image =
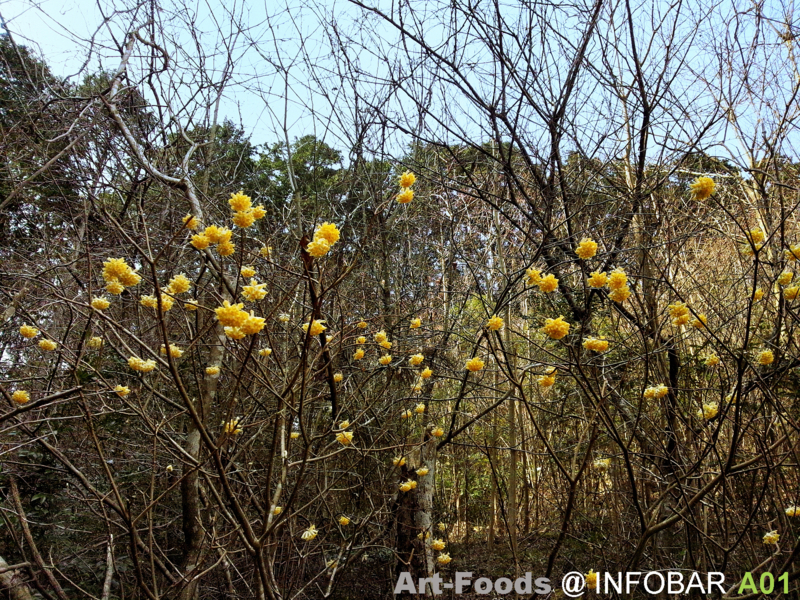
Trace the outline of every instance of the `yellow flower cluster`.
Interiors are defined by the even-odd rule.
[[[305,332],[309,333],[313,338],[319,335],[328,328],[324,326],[325,320],[312,320],[310,324],[310,333],[309,330],[309,323],[305,323],[302,327]]]
[[[182,273],[175,276],[169,281],[167,286],[164,291],[169,294],[175,295],[187,292],[191,286],[191,281]]]
[[[449,564],[452,560],[451,556],[447,553],[441,553],[437,558],[437,562],[441,565],[443,566]]]
[[[591,569],[585,576],[585,582],[587,590],[596,590],[597,586],[598,578],[598,574]]]
[[[336,440],[341,444],[345,446],[350,445],[352,441],[353,435],[353,431],[343,431],[336,434]]]
[[[707,326],[707,317],[703,313],[698,313],[696,318],[692,320],[691,325],[697,329],[701,329]]]
[[[765,534],[762,539],[764,544],[770,545],[778,543],[780,536],[776,530],[772,530]]]
[[[631,292],[627,283],[627,276],[623,269],[619,268],[615,268],[608,276],[607,285],[610,291],[609,296],[610,299],[616,302],[621,303],[628,299],[631,294]]]
[[[563,316],[560,316],[555,319],[547,318],[544,325],[541,329],[541,331],[547,334],[552,339],[558,340],[563,338],[569,333],[570,325],[569,323],[563,320]]]
[[[594,257],[596,253],[599,245],[590,238],[583,238],[578,246],[575,251],[576,255],[580,258],[585,260]]]
[[[473,357],[475,358],[468,359],[465,364],[465,368],[471,372],[475,372],[479,371],[483,369],[485,365],[484,361],[477,357]],[[424,377],[424,373],[420,376]]]
[[[552,274],[547,274],[539,278],[538,286],[542,292],[546,293],[550,293],[554,291],[558,288],[559,280]]]
[[[19,330],[21,336],[27,339],[31,339],[35,337],[39,334],[39,330],[32,326],[26,324],[21,326]]]
[[[657,384],[659,385],[649,387],[645,389],[643,397],[649,399],[657,398],[658,399],[662,398],[668,394],[668,389],[666,385],[662,384]]]
[[[237,227],[244,228],[250,227],[256,220],[260,220],[266,215],[266,211],[262,205],[252,207],[252,202],[249,196],[245,195],[241,190],[237,193],[232,193],[228,201],[233,212],[232,221]]]
[[[306,249],[309,254],[314,257],[321,257],[328,253],[333,245],[340,239],[340,233],[335,224],[324,222],[315,230],[313,240],[307,245]]]
[[[188,300],[184,305],[184,309],[188,311],[196,311],[198,310],[199,306],[196,300]]]
[[[344,377],[342,373],[335,373],[333,377],[334,381],[334,382],[338,383],[342,381]]]
[[[526,275],[527,279],[526,281],[526,285],[538,285],[541,279],[541,270],[531,267],[526,270]]]
[[[236,417],[225,423],[223,431],[224,434],[235,435],[239,435],[244,431],[239,426],[240,418]]]
[[[353,356],[354,361],[355,360],[360,360],[364,358],[365,353],[363,349],[359,348],[360,349],[357,349]]]
[[[790,245],[789,249],[784,251],[785,258],[790,261],[795,261],[800,259],[800,244],[796,244],[794,245]]]
[[[420,377],[423,379],[428,379],[432,376],[433,372],[429,367],[427,367],[422,371],[420,373]],[[480,367],[477,369],[469,369],[472,370],[479,370],[481,369],[483,365],[482,361],[478,361],[480,362]]]
[[[250,279],[250,285],[242,287],[242,295],[248,302],[254,302],[262,299],[267,295],[266,287],[266,283],[259,284],[256,279]]]
[[[12,401],[18,404],[27,404],[30,400],[30,396],[28,392],[24,390],[15,390],[12,395]]]
[[[690,184],[690,188],[695,200],[700,201],[706,200],[708,198],[715,192],[716,186],[715,182],[709,177],[702,176],[695,179],[694,182]]]
[[[496,315],[493,315],[488,321],[486,325],[487,328],[492,331],[498,331],[504,327],[504,320]]]
[[[411,329],[415,329],[421,327],[421,319],[419,318],[415,318],[411,320],[409,328]]]
[[[781,286],[787,286],[792,281],[794,274],[790,271],[784,271],[777,277],[777,283]]]
[[[800,286],[794,285],[796,286],[792,286],[784,288],[784,297],[790,301],[795,300],[800,292]]]
[[[417,179],[414,174],[406,170],[400,177],[398,182],[401,190],[396,197],[397,202],[403,204],[409,203],[413,200],[414,194],[413,190],[411,188]]]
[[[609,345],[608,341],[602,338],[597,338],[592,337],[584,339],[583,346],[585,349],[597,352],[604,352],[608,349]]]
[[[592,463],[592,467],[596,470],[602,471],[606,471],[610,467],[611,461],[609,457],[604,459],[597,459]]]
[[[764,291],[760,288],[757,288],[753,294],[753,299],[754,301],[758,301],[762,299],[764,295]]]
[[[213,366],[206,367],[205,371],[207,375],[214,376],[218,375],[220,372],[220,367],[215,365]]]
[[[406,458],[404,457],[395,457],[393,460],[393,465],[399,467],[403,467],[406,463]]]
[[[126,262],[124,258],[112,258],[103,263],[102,277],[107,283],[106,289],[110,294],[115,295],[121,294],[126,287],[131,287],[137,285],[141,280],[141,276],[136,273]]]
[[[431,430],[431,435],[434,437],[439,438],[443,436],[444,434],[444,429],[441,427],[437,426]],[[427,469],[426,471],[425,475],[427,473]],[[419,474],[419,469],[418,472]]]
[[[305,541],[310,541],[316,538],[318,534],[318,531],[312,523],[302,534],[301,539]]]
[[[157,309],[158,305],[158,300],[156,297],[149,295],[141,296],[140,304],[148,308]],[[161,293],[161,306],[162,312],[170,311],[174,304],[174,299],[165,293]]]
[[[543,388],[549,388],[553,386],[555,382],[555,369],[549,369],[547,374],[538,377],[537,380],[538,385]]]
[[[213,225],[206,227],[203,233],[193,235],[191,239],[191,245],[197,249],[202,250],[208,248],[211,244],[216,244],[218,253],[222,256],[231,256],[235,251],[235,245],[231,240],[233,232],[229,228]]]
[[[386,366],[390,364],[392,360],[392,356],[387,354],[380,357],[378,362],[383,366]]]
[[[147,373],[152,371],[156,368],[156,364],[154,360],[144,360],[135,356],[131,356],[128,360],[128,364],[130,368],[136,371]]]
[[[410,418],[414,415],[410,409],[403,409],[400,414],[400,418],[405,420]]]
[[[115,386],[114,391],[119,397],[123,397],[123,398],[130,394],[130,389],[126,386],[124,386],[120,384],[119,384]]]
[[[182,221],[186,229],[192,230],[196,230],[200,225],[200,223],[198,219],[189,213],[184,217],[183,217]]]
[[[272,353],[272,349],[267,347],[268,348],[263,348],[259,350],[259,355],[263,357],[269,357]]]
[[[790,517],[793,517],[800,516],[800,508],[796,506],[792,505],[785,509],[785,514]]]
[[[761,365],[766,366],[772,364],[774,361],[774,355],[772,351],[768,349],[766,349],[759,352],[757,356],[757,362]]]
[[[697,410],[697,418],[703,420],[710,420],[718,414],[719,407],[717,403],[711,403],[707,404],[703,404],[702,409]]]
[[[39,348],[45,351],[52,351],[56,349],[57,345],[55,341],[48,339],[41,339],[38,344]]]
[[[93,297],[91,301],[91,306],[96,310],[101,311],[107,309],[110,305],[109,300],[103,296],[101,297]]]
[[[429,473],[429,469],[426,467],[421,467],[416,470],[416,474],[421,477],[425,476]]]
[[[400,484],[399,489],[403,492],[407,492],[417,487],[417,482],[409,479],[404,482]]]
[[[88,340],[87,346],[92,349],[101,349],[104,343],[103,338],[96,336],[93,337]]]
[[[169,353],[172,358],[180,358],[184,352],[179,347],[173,344],[169,344]],[[165,356],[167,352],[165,346],[162,344],[160,348],[160,354]]]
[[[704,365],[708,367],[712,367],[717,366],[720,362],[719,357],[715,354],[711,354],[704,358]]]
[[[441,539],[434,539],[431,543],[431,548],[435,551],[440,551],[442,550],[446,547],[446,543]]]
[[[606,272],[593,271],[587,281],[591,288],[602,288],[607,284],[608,280],[608,276]]]
[[[215,311],[218,321],[223,325],[226,336],[232,339],[241,339],[247,335],[254,335],[261,331],[265,324],[265,318],[254,316],[253,311],[249,312],[243,310],[243,304],[241,303],[231,305],[229,301],[225,300],[222,306],[215,309]]]
[[[414,354],[416,355],[412,355],[409,359],[409,363],[413,366],[417,366],[421,364],[424,360],[424,356],[421,354]]]
[[[669,305],[668,308],[672,321],[673,326],[680,326],[688,323],[690,319],[690,311],[684,302],[676,302],[678,303]]]
[[[348,517],[344,516],[340,516],[338,520],[339,524],[342,526],[347,526],[349,525],[351,521]]]

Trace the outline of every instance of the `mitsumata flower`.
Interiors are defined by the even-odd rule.
[[[191,285],[191,281],[182,273],[175,276],[170,280],[166,289],[165,290],[166,292],[174,295],[184,293],[190,289]]]
[[[338,521],[341,526],[347,526],[349,525],[351,521],[348,517],[344,516],[340,516],[339,520]]]
[[[431,435],[438,438],[442,437],[444,434],[444,429],[441,427],[437,426],[431,430]]]
[[[759,352],[757,356],[757,360],[759,364],[764,366],[772,364],[774,361],[774,355],[772,351],[768,349],[766,349]]]
[[[444,541],[440,539],[434,539],[431,543],[431,548],[436,551],[440,551],[444,549],[446,545]]]
[[[259,355],[263,357],[269,357],[272,353],[272,349],[270,348],[263,348],[259,350]]]
[[[407,492],[417,487],[417,482],[412,480],[406,480],[405,482],[401,483],[399,487],[400,491],[405,492]]]
[[[326,322],[323,320],[312,320],[309,332],[309,324],[305,323],[303,326],[303,330],[309,333],[313,338],[319,335],[328,328],[322,324]]]
[[[591,338],[586,338],[583,342],[583,346],[585,349],[597,352],[604,352],[608,349],[609,343],[607,340],[600,338],[589,337]]]
[[[410,171],[405,171],[399,178],[399,186],[404,189],[413,186],[416,180],[416,176]]]
[[[419,318],[415,318],[411,320],[410,325],[410,329],[415,329],[420,327],[421,325],[421,319]]]
[[[360,349],[357,349],[353,356],[354,361],[355,360],[362,360],[365,354],[364,350],[359,348]]]
[[[800,244],[796,244],[794,245],[790,245],[789,249],[784,251],[785,258],[790,261],[795,261],[800,259]]]
[[[56,349],[57,345],[55,341],[47,339],[41,339],[38,344],[39,348],[45,351],[52,351]]]
[[[113,391],[119,396],[124,398],[125,397],[130,394],[130,390],[128,387],[121,385],[116,385]]]
[[[396,199],[397,203],[405,204],[409,203],[413,200],[414,194],[413,189],[404,189],[399,193],[397,194]]]
[[[344,377],[342,373],[335,373],[333,377],[335,383],[336,381],[337,383],[342,381]]]
[[[353,431],[344,431],[336,434],[336,440],[341,444],[346,446],[351,444],[353,436]]]
[[[615,290],[624,288],[627,284],[627,276],[623,269],[619,268],[616,268],[608,274],[608,278],[607,285],[610,290]]]
[[[106,309],[111,305],[108,299],[104,297],[94,297],[91,301],[91,306],[96,310],[101,311]]]
[[[30,401],[30,397],[29,393],[25,390],[17,390],[12,393],[12,401],[18,404],[25,404]]]
[[[250,266],[242,266],[240,269],[240,275],[245,278],[251,278],[256,275],[256,271],[254,267]]]
[[[406,458],[404,457],[395,457],[393,460],[393,465],[399,467],[403,467],[406,463]]]
[[[585,260],[594,257],[597,251],[598,244],[589,238],[583,238],[578,246],[575,251],[576,255],[580,258]]]
[[[416,470],[416,474],[421,477],[425,476],[429,473],[429,469],[426,467],[421,467]]]
[[[800,516],[800,509],[796,506],[792,505],[785,509],[785,514],[790,517],[795,517]]]
[[[241,190],[237,193],[232,193],[228,201],[229,204],[232,211],[238,212],[245,211],[251,208],[252,204],[251,198],[244,194]]]
[[[302,534],[301,539],[305,541],[311,541],[317,537],[318,531],[312,523]]]
[[[705,420],[710,420],[718,414],[719,407],[717,403],[710,403],[708,404],[703,404],[701,409],[698,410],[697,415],[698,419]]]
[[[497,331],[503,328],[504,324],[504,320],[496,315],[494,315],[487,321],[486,327],[492,331]]]
[[[526,275],[527,279],[526,281],[526,285],[539,285],[541,278],[541,270],[531,267],[526,270]]]
[[[424,360],[424,356],[421,354],[414,354],[416,355],[412,355],[409,359],[409,363],[413,366],[416,366],[421,364]]]
[[[422,379],[426,379],[430,378],[433,374],[433,370],[428,367],[427,367],[422,371],[420,372],[420,376]]]
[[[220,372],[220,367],[218,366],[210,366],[205,369],[206,374],[210,375],[211,376],[215,376],[219,374]]]
[[[392,356],[390,355],[385,355],[380,357],[379,362],[381,365],[386,366],[390,364],[392,360]]]
[[[466,361],[465,366],[466,369],[472,372],[476,372],[481,370],[485,367],[485,362],[478,357],[474,357]]]
[[[710,367],[717,366],[720,362],[720,361],[719,357],[715,354],[709,354],[704,360],[704,365],[708,367]]]
[[[409,409],[405,409],[401,411],[400,415],[401,419],[408,419],[412,417],[413,415],[412,411]]]
[[[695,179],[693,183],[690,184],[690,188],[695,200],[700,201],[706,200],[708,198],[715,192],[716,186],[714,180],[708,177],[702,176]]]
[[[266,287],[266,283],[258,283],[256,279],[250,279],[250,285],[242,287],[242,295],[247,301],[254,302],[263,299],[267,294]]]
[[[377,333],[374,336],[375,342],[379,343],[383,342],[387,340],[387,334],[382,330]]]
[[[792,281],[794,274],[790,271],[784,271],[779,275],[777,279],[777,283],[782,286],[787,286]]]
[[[130,368],[136,371],[147,373],[152,371],[156,368],[156,364],[154,360],[144,360],[135,356],[131,356],[128,360],[128,364]]]
[[[669,390],[664,384],[658,384],[658,385],[646,388],[644,392],[643,397],[649,399],[656,398],[660,399],[667,395]]]
[[[603,459],[597,459],[592,463],[592,467],[596,470],[602,471],[606,471],[610,466],[611,462],[611,458],[607,458]]]
[[[598,581],[598,574],[591,569],[585,576],[586,588],[590,590],[596,590]]]
[[[224,425],[223,433],[231,435],[240,435],[243,431],[239,426],[240,418],[236,417],[229,421]]]
[[[559,281],[553,274],[548,274],[540,278],[538,285],[541,291],[545,293],[550,293],[554,291],[558,288]]]
[[[27,339],[35,338],[39,334],[39,330],[33,326],[27,325],[22,325],[19,330],[21,336]]]
[[[170,344],[169,349],[169,353],[171,357],[175,358],[179,358],[182,356],[183,352],[179,347],[173,344]],[[162,343],[160,350],[160,355],[166,355],[166,349]]]
[[[566,336],[569,332],[570,324],[563,320],[563,316],[559,316],[557,319],[547,318],[544,325],[541,329],[541,331],[547,334],[552,339],[559,340]]]
[[[441,565],[445,565],[449,564],[452,560],[451,556],[447,553],[441,553],[437,558],[437,562]]]
[[[607,284],[608,280],[608,276],[606,272],[601,272],[593,271],[587,281],[590,287],[597,288],[602,288]]]
[[[772,530],[765,534],[762,539],[764,544],[770,545],[778,543],[780,536],[776,530]]]
[[[185,227],[190,230],[196,230],[200,225],[200,224],[197,218],[190,214],[187,214],[182,220]]]

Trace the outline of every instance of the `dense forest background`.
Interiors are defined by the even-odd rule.
[[[195,6],[132,1],[107,12],[94,37],[74,42],[87,58],[79,75],[60,77],[10,25],[0,39],[0,588],[13,600],[91,598],[390,599],[398,573],[515,577],[527,571],[554,579],[569,571],[677,570],[726,572],[729,598],[737,598],[743,572],[788,573],[793,595],[800,572],[800,387],[798,91],[797,25],[792,2],[659,3],[599,0],[561,3],[431,1],[370,4],[354,0],[343,6],[322,3],[282,6],[256,29],[245,5],[213,8],[214,19]],[[224,115],[225,101],[247,92],[274,115],[273,139],[253,140],[249,111]],[[252,55],[273,78],[268,89],[242,66]],[[293,125],[289,99],[310,99]]]

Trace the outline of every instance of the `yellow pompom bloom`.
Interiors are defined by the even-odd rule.
[[[353,431],[344,431],[336,434],[336,440],[341,444],[346,446],[351,444],[353,436]]]
[[[366,338],[363,336],[359,336],[356,341],[357,344],[365,344],[366,342]]]
[[[492,331],[497,331],[503,328],[504,324],[504,320],[496,315],[494,315],[487,321],[486,327]]]
[[[259,251],[259,255],[264,258],[268,258],[271,257],[272,249],[273,248],[270,246],[265,245],[261,247]]]
[[[449,564],[452,560],[451,556],[447,553],[441,553],[437,558],[437,562],[441,565],[445,565]]]
[[[87,346],[92,349],[101,349],[104,343],[103,338],[95,336],[90,339],[87,343]]]
[[[121,397],[125,397],[130,394],[130,389],[126,386],[121,385],[117,385],[116,387],[115,385],[114,391],[117,395]]]
[[[644,397],[649,399],[658,398],[662,398],[668,394],[668,388],[663,384],[658,384],[658,385],[646,388],[643,395]]]
[[[673,326],[680,326],[684,325],[688,323],[690,319],[690,315],[686,314],[687,315],[682,315],[673,319],[672,322]]]
[[[331,246],[337,242],[340,238],[340,232],[335,224],[324,222],[318,226],[314,234],[314,240],[322,239],[326,240],[329,245]]]
[[[296,439],[300,437],[300,432],[294,431],[290,433],[290,438],[292,439]]]
[[[232,231],[225,227],[220,227],[216,225],[209,225],[204,231],[204,235],[209,239],[211,243],[218,244],[222,244],[230,241],[232,237]]]
[[[306,250],[311,256],[316,257],[321,257],[325,255],[330,249],[330,244],[324,238],[318,238],[320,239],[315,239],[306,246]]]
[[[406,458],[404,457],[395,457],[393,460],[393,465],[397,467],[405,466],[406,462]]]
[[[184,293],[190,289],[191,285],[191,281],[182,273],[173,277],[169,282],[166,291],[174,295]]]
[[[384,330],[382,330],[375,334],[374,338],[376,342],[380,343],[387,340],[387,335]]]
[[[717,366],[720,362],[720,361],[719,357],[715,354],[709,354],[704,360],[704,365],[708,367],[710,367]]]
[[[531,267],[526,270],[526,276],[527,278],[526,285],[539,285],[541,278],[541,270]]]
[[[339,524],[342,526],[347,526],[349,525],[351,521],[348,517],[344,516],[340,516],[338,520]]]
[[[220,242],[217,247],[217,251],[221,257],[225,257],[229,256],[235,253],[235,244],[229,241]]]
[[[244,338],[246,335],[243,330],[239,327],[229,326],[224,326],[224,332],[227,337],[231,339],[238,340]]]
[[[754,301],[758,301],[763,298],[764,294],[764,292],[761,288],[757,288],[759,289],[756,289],[753,295],[753,299]]]
[[[538,285],[541,291],[545,293],[550,293],[554,291],[558,288],[559,281],[553,274],[548,274],[540,278]]]
[[[777,279],[777,283],[782,286],[787,286],[792,280],[794,274],[790,271],[784,271],[779,275]]]
[[[148,295],[143,295],[140,300],[140,304],[145,307],[154,309],[157,308],[157,300],[154,296]]]
[[[615,268],[608,276],[608,280],[607,284],[609,289],[614,290],[621,289],[627,285],[627,276],[623,269],[619,268]]]
[[[192,230],[196,230],[200,224],[197,218],[190,214],[187,214],[182,220],[183,223],[186,229]]]
[[[431,435],[434,437],[440,438],[444,435],[444,431],[442,427],[436,427],[431,430]]]
[[[327,329],[323,324],[326,321],[322,320],[312,320],[310,328],[310,335],[313,337],[317,336]],[[309,324],[305,323],[303,327],[304,332],[309,332]]]
[[[426,367],[421,373],[420,371],[420,376],[422,379],[426,379],[430,378],[433,374],[433,370],[428,367]],[[474,370],[478,370],[480,369],[476,369]]]
[[[580,258],[585,260],[594,257],[597,251],[598,244],[589,238],[583,238],[578,246],[575,251],[576,255]]]
[[[416,177],[413,173],[409,171],[405,171],[399,178],[399,186],[402,188],[409,188],[416,182]]]
[[[260,332],[265,327],[265,318],[255,316],[252,311],[251,311],[248,317],[240,327],[242,331],[245,335],[254,335]]]
[[[674,319],[683,316],[689,316],[690,314],[689,308],[682,302],[678,302],[674,304],[668,305],[668,309],[670,316]]]
[[[764,535],[762,539],[764,544],[770,545],[778,543],[780,536],[776,530],[772,530]]]
[[[421,467],[416,470],[416,474],[421,477],[425,476],[429,473],[429,469],[426,467]]]
[[[414,407],[414,412],[418,414],[422,414],[424,413],[426,409],[426,405],[423,403],[419,403]]]
[[[788,300],[795,300],[800,292],[800,286],[793,286],[784,288],[784,297]]]
[[[611,458],[607,458],[603,459],[598,459],[593,462],[592,466],[595,470],[604,471],[608,470],[610,466],[611,462]]]
[[[301,539],[305,541],[310,541],[314,539],[318,536],[318,531],[314,525],[310,525],[301,535]]]
[[[790,517],[793,517],[800,516],[800,509],[796,506],[790,506],[786,509],[785,510],[785,514]]]
[[[483,369],[485,365],[484,361],[477,357],[473,357],[475,358],[468,359],[465,364],[465,368],[471,372],[475,372],[479,371]]]
[[[620,288],[614,289],[609,292],[609,298],[613,301],[619,303],[623,303],[630,297],[631,293],[629,286],[625,285]]]
[[[254,207],[250,211],[252,215],[256,220],[260,220],[266,216],[266,210],[263,205],[258,205]]]
[[[231,196],[228,201],[230,206],[233,211],[245,211],[249,209],[252,205],[250,197],[246,195],[240,190],[238,193],[231,193]]]
[[[800,243],[795,245],[790,245],[788,250],[784,251],[785,258],[790,261],[795,261],[800,259]]]
[[[243,430],[239,426],[240,419],[237,417],[225,423],[223,433],[231,435],[237,435],[241,434]]]
[[[246,210],[248,211],[235,212],[232,218],[232,222],[238,227],[243,229],[252,226],[255,221],[255,216],[252,210]]]
[[[381,342],[380,343],[379,345],[385,349],[391,349],[393,343],[387,340],[385,340]]]
[[[703,313],[699,313],[696,319],[692,320],[691,325],[698,329],[702,329],[707,326],[707,318]]]
[[[272,353],[272,349],[270,348],[264,348],[259,350],[259,355],[263,357],[269,357]]]
[[[431,543],[431,548],[436,551],[440,551],[444,549],[446,545],[444,541],[440,539],[434,539]]]
[[[156,364],[154,360],[144,360],[135,356],[131,356],[128,360],[129,367],[134,370],[140,372],[151,372],[156,368]]]
[[[190,242],[192,246],[199,250],[203,250],[209,247],[212,243],[211,239],[203,233],[193,235]]]
[[[365,329],[369,326],[368,325],[365,321],[361,320],[357,325],[358,328]]]
[[[30,400],[30,396],[28,392],[24,390],[15,390],[12,395],[12,399],[15,403],[20,404],[27,404]]]
[[[216,308],[215,313],[219,322],[226,326],[230,326],[237,327],[242,325],[249,315],[243,309],[244,303],[232,304],[227,300],[225,300],[222,306]]]
[[[595,590],[597,587],[598,578],[598,574],[591,569],[585,576],[586,588],[590,590]]]
[[[343,430],[346,429],[350,426],[350,424],[349,420],[344,420],[339,423],[338,427]]]
[[[96,310],[102,311],[106,309],[111,305],[108,299],[104,297],[93,297],[91,301],[91,306]]]
[[[121,281],[123,275],[131,271],[131,267],[126,262],[125,258],[111,258],[103,262],[103,269],[102,276],[106,282],[118,280]]]
[[[108,283],[106,287],[107,292],[113,295],[118,295],[122,293],[125,289],[124,285],[117,281],[113,281]]]
[[[410,325],[409,328],[411,329],[415,329],[420,327],[421,325],[421,319],[419,318],[415,318],[410,321]]]
[[[207,375],[214,376],[218,375],[220,372],[220,367],[218,366],[208,366],[210,367],[206,367],[205,371]]]
[[[342,381],[344,378],[343,374],[341,373],[335,373],[333,377],[334,381],[334,382],[338,383]]]
[[[255,276],[256,272],[255,268],[251,266],[242,266],[240,269],[240,273],[243,277],[247,278],[251,278]]]
[[[403,409],[400,414],[400,418],[405,420],[411,418],[413,415],[410,409]]]
[[[715,182],[709,177],[702,176],[695,179],[694,182],[690,184],[691,191],[695,200],[700,201],[706,200],[708,198],[713,194],[716,188]]]
[[[282,506],[275,506],[271,511],[274,516],[280,515],[281,514],[283,510]]]
[[[390,364],[392,359],[392,355],[385,355],[381,357],[380,356],[379,362],[381,365],[386,366]]]
[[[601,272],[593,271],[587,281],[591,288],[602,288],[607,284],[608,280],[608,276],[606,272]]]
[[[278,316],[278,320],[283,323],[288,323],[290,320],[290,315],[286,313],[282,313]]]
[[[46,339],[41,339],[38,344],[39,348],[45,351],[52,351],[56,349],[57,343],[52,340]]]
[[[586,338],[583,342],[583,346],[585,349],[597,352],[604,352],[608,349],[609,343],[607,340],[600,338],[589,337],[591,338]]]
[[[19,328],[20,335],[27,339],[30,339],[35,337],[39,334],[39,330],[32,326],[24,325]]]
[[[267,294],[266,287],[266,283],[259,284],[256,279],[250,279],[250,285],[242,287],[242,295],[248,302],[254,302],[263,299]]]
[[[746,237],[749,241],[755,245],[761,244],[765,238],[765,234],[760,228],[756,228],[751,230],[746,233]]]
[[[137,285],[141,280],[141,276],[130,268],[128,271],[120,275],[119,280],[124,286],[129,287]]]
[[[556,340],[561,339],[569,333],[570,325],[569,323],[563,320],[563,316],[560,316],[555,319],[547,318],[544,325],[541,329],[541,331],[547,334],[551,338]]]
[[[698,409],[697,415],[698,419],[706,420],[710,420],[718,414],[718,403],[711,403],[709,404],[703,404],[702,409]]]
[[[760,351],[757,357],[757,361],[759,364],[764,366],[772,364],[774,361],[774,355],[772,351],[768,349]]]
[[[540,386],[544,388],[548,388],[553,386],[555,382],[555,375],[542,375],[537,378],[537,382]]]
[[[414,354],[416,355],[412,355],[409,359],[409,363],[413,366],[416,366],[420,364],[424,361],[424,356],[421,354]]]
[[[365,354],[364,350],[359,348],[360,349],[357,349],[353,356],[354,361],[355,360],[362,360]]]
[[[397,202],[403,204],[409,203],[413,200],[414,194],[413,190],[409,188],[405,188],[401,192],[397,194],[396,199]]]
[[[416,486],[416,482],[411,480],[407,480],[399,485],[399,487],[400,491],[404,492],[408,492],[415,488]]]
[[[182,356],[183,352],[179,347],[174,345],[175,344],[170,344],[169,349],[170,356],[174,358],[179,358]],[[166,350],[163,343],[160,348],[160,355],[166,355]]]

